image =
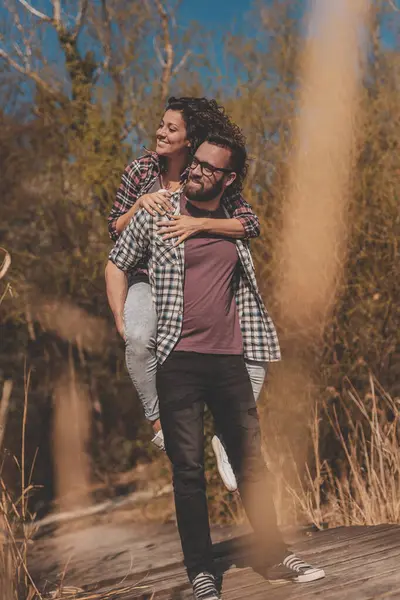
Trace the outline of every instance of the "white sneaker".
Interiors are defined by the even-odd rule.
[[[228,491],[232,492],[236,491],[238,487],[235,475],[229,462],[227,454],[223,445],[218,437],[214,435],[211,442],[213,451],[215,455],[217,462],[217,467],[222,480],[224,484]]]
[[[164,437],[163,434],[162,430],[159,430],[154,436],[151,441],[159,450],[164,451],[165,451]]]

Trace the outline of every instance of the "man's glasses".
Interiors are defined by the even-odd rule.
[[[201,171],[203,175],[210,177],[217,172],[221,172],[227,174],[233,173],[231,169],[219,168],[212,165],[204,161],[200,161],[194,156],[190,164],[189,163],[189,168],[192,170],[196,169],[197,166],[200,166]]]

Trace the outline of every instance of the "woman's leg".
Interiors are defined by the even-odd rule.
[[[261,362],[248,359],[245,359],[246,366],[252,387],[255,402],[257,402],[265,379],[267,371],[267,362]]]
[[[155,308],[153,303],[150,284],[145,282],[136,282],[129,287],[124,309],[124,322],[126,349],[126,363],[129,374],[142,404],[146,418],[151,421],[155,430],[159,430],[159,405],[156,387],[156,377],[157,361],[155,351],[156,342],[157,320]]]

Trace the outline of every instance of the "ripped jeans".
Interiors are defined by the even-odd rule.
[[[213,572],[212,553],[204,471],[204,440],[203,421],[205,404],[210,409],[217,427],[223,436],[228,456],[236,475],[242,500],[250,522],[255,531],[257,560],[262,564],[280,562],[283,558],[286,548],[277,525],[268,472],[261,453],[261,436],[255,401],[243,356],[234,355],[216,355],[177,351],[171,353],[157,371],[157,388],[159,397],[161,422],[167,454],[173,466],[173,479],[177,521],[185,563],[190,581],[201,571]]]
[[[126,348],[125,352],[127,369],[143,407],[147,420],[154,421],[159,418],[159,405],[156,387],[156,381],[157,361],[155,351],[156,341],[157,319],[156,312],[153,304],[150,284],[145,282],[135,282],[129,287],[124,309],[124,324]],[[266,375],[266,363],[248,360],[246,364],[256,402],[257,401]]]

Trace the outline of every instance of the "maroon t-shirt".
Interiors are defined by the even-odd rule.
[[[185,266],[183,323],[181,336],[175,348],[176,351],[186,351],[211,354],[243,354],[243,345],[239,319],[233,287],[233,280],[238,263],[238,257],[235,240],[221,237],[210,233],[203,233],[185,240]],[[182,194],[181,201],[181,213],[196,217],[227,218],[221,206],[216,212],[203,211],[192,205]]]

